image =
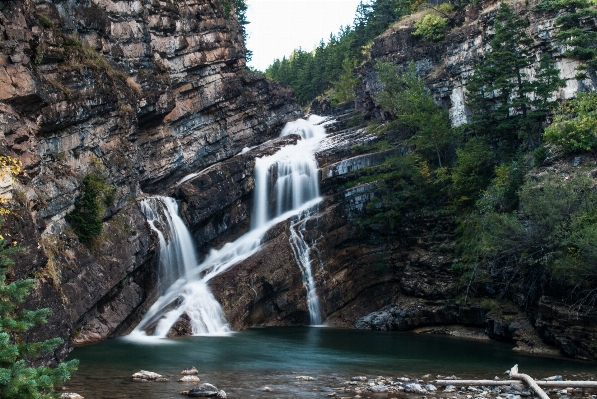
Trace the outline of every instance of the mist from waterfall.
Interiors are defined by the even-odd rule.
[[[314,124],[321,122],[323,118],[312,116],[307,121],[301,119],[288,123],[280,135],[299,134],[302,139],[295,145],[283,147],[273,155],[255,159],[254,175],[255,180],[254,199],[250,231],[219,249],[212,249],[205,259],[199,264],[196,259],[196,251],[190,233],[178,213],[178,207],[174,199],[165,197],[151,197],[143,201],[142,208],[150,226],[157,234],[160,247],[159,257],[160,267],[159,289],[167,283],[171,285],[151,307],[129,337],[137,341],[167,337],[172,328],[185,314],[190,321],[193,335],[229,335],[230,330],[221,307],[209,289],[208,282],[214,277],[255,253],[261,246],[265,233],[273,226],[294,216],[294,225],[310,213],[305,212],[320,202],[317,165],[314,155],[315,148],[325,136],[325,128]],[[298,254],[296,247],[297,240],[293,239],[292,244],[295,256],[303,274],[303,281],[307,290],[311,324],[321,324],[321,313],[316,291],[307,253]]]

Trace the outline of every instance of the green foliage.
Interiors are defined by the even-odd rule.
[[[53,21],[46,15],[44,14],[38,14],[38,19],[41,25],[45,28],[52,28],[54,25]]]
[[[521,281],[520,293],[524,293],[526,302],[536,298],[540,284],[550,278],[557,282],[571,286],[575,289],[575,296],[579,303],[594,305],[597,298],[597,292],[594,288],[597,278],[597,252],[591,243],[597,236],[597,193],[590,178],[578,176],[568,179],[552,175],[527,181],[518,192],[520,203],[520,211],[502,213],[492,210],[480,214],[474,223],[470,223],[464,228],[469,230],[464,234],[461,246],[469,269],[480,263],[486,276],[506,288],[509,281]]]
[[[448,112],[437,105],[421,78],[417,76],[414,63],[410,63],[407,71],[400,73],[392,63],[378,63],[376,67],[384,89],[378,96],[378,102],[382,109],[395,117],[399,129],[412,131],[412,136],[410,142],[415,144],[418,153],[422,155],[424,159],[437,163],[438,167],[443,167],[448,156],[451,129]]]
[[[590,72],[594,75],[597,67],[597,32],[594,24],[589,22],[597,17],[597,2],[589,0],[543,0],[535,7],[539,11],[556,11],[564,14],[556,19],[556,23],[558,30],[556,37],[560,43],[566,47],[565,56],[577,59],[585,62]],[[578,78],[586,78],[586,75],[581,73]]]
[[[456,149],[457,161],[453,168],[451,173],[453,196],[460,205],[470,205],[477,199],[485,188],[492,177],[493,167],[493,155],[492,151],[483,138],[471,138],[461,147]]]
[[[241,27],[241,31],[245,44],[246,42],[248,35],[245,27],[250,23],[247,19],[246,14],[248,7],[245,0],[221,0],[221,2],[226,18],[231,18],[232,10],[234,9],[235,16]],[[251,61],[252,57],[252,51],[247,49],[245,57],[247,62]]]
[[[54,397],[54,387],[70,378],[70,373],[76,370],[78,361],[74,360],[61,364],[55,368],[45,367],[31,367],[30,361],[43,354],[51,351],[63,342],[60,338],[56,338],[41,342],[27,342],[21,335],[37,324],[47,322],[47,317],[50,313],[50,309],[28,310],[19,309],[19,305],[36,284],[36,280],[22,280],[9,282],[7,277],[8,269],[13,263],[7,256],[11,253],[22,249],[17,247],[9,248],[5,239],[0,239],[0,396],[4,399],[49,399]]]
[[[506,3],[501,3],[495,23],[495,35],[491,42],[491,49],[482,61],[475,66],[474,73],[467,86],[467,104],[473,112],[471,128],[479,134],[487,135],[493,139],[505,142],[510,145],[525,136],[531,148],[536,148],[541,143],[541,133],[546,117],[556,104],[550,100],[553,92],[563,85],[563,81],[558,77],[558,71],[553,65],[553,60],[547,56],[542,57],[534,80],[526,72],[536,61],[531,47],[533,40],[526,32],[527,22],[512,11]]]
[[[365,56],[364,51],[374,38],[402,16],[410,12],[411,3],[407,0],[377,0],[369,2],[361,2],[357,8],[355,18],[352,26],[341,27],[339,32],[335,35],[331,35],[327,42],[321,41],[315,50],[309,52],[300,48],[295,50],[288,58],[276,59],[265,71],[266,77],[288,84],[294,89],[299,103],[305,105],[331,88],[338,94],[334,101],[339,101],[339,98],[349,98],[350,88],[352,84],[352,70],[347,73],[347,65],[355,66],[363,60]]]
[[[354,90],[359,79],[355,75],[354,70],[356,62],[353,60],[346,58],[342,64],[342,73],[339,77],[338,81],[334,83],[334,87],[331,99],[333,104],[339,104],[354,99]]]
[[[554,122],[545,131],[545,141],[562,147],[565,152],[570,153],[582,151],[593,151],[597,149],[597,93],[594,92],[578,93],[577,98],[564,103],[554,118]]]
[[[549,150],[544,146],[539,146],[541,147],[537,147],[533,152],[533,155],[534,165],[538,167],[543,165],[549,154]]]
[[[102,232],[102,217],[105,211],[105,207],[113,205],[116,193],[116,188],[106,184],[105,177],[98,173],[90,173],[85,176],[83,180],[83,188],[81,197],[75,202],[75,210],[67,215],[67,219],[77,234],[81,242],[89,242],[100,235]]]
[[[444,39],[445,35],[446,28],[448,24],[449,20],[446,18],[437,15],[431,14],[427,14],[422,20],[415,22],[416,31],[413,34],[417,36],[421,36],[423,39],[431,41],[440,41]]]

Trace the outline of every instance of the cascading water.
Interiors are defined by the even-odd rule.
[[[230,332],[221,307],[210,291],[207,284],[212,278],[255,253],[262,243],[265,233],[276,224],[294,216],[293,225],[299,223],[309,214],[308,210],[321,201],[319,194],[317,164],[314,157],[314,150],[325,135],[325,128],[313,124],[321,122],[322,118],[311,116],[308,121],[300,119],[285,126],[280,136],[299,134],[302,138],[296,145],[284,147],[273,155],[256,159],[254,172],[255,186],[251,230],[235,241],[226,244],[219,250],[212,249],[202,263],[198,264],[195,257],[196,252],[188,230],[178,215],[178,208],[174,199],[163,197],[153,197],[143,202],[143,210],[151,227],[158,235],[160,247],[160,276],[166,276],[163,280],[174,281],[171,285],[149,310],[141,322],[129,336],[134,339],[142,339],[147,336],[166,337],[174,324],[185,314],[190,321],[194,335],[211,335],[226,334]],[[310,263],[308,245],[306,252],[299,248],[301,239],[292,240],[293,249],[304,276],[303,281],[307,290],[311,324],[321,324],[321,313]]]
[[[310,317],[310,325],[322,325],[322,318],[320,302],[317,293],[317,287],[313,275],[311,261],[311,248],[305,236],[307,232],[306,227],[306,221],[317,209],[317,207],[313,207],[302,212],[291,220],[290,231],[291,234],[290,241],[295,259],[301,270],[303,277],[303,284],[307,292],[307,301]]]

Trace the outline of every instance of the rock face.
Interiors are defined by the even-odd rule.
[[[381,87],[375,71],[375,63],[379,61],[391,61],[404,69],[410,61],[414,62],[418,73],[424,77],[437,102],[449,109],[452,123],[456,126],[469,121],[470,114],[465,104],[465,87],[472,72],[474,65],[490,47],[490,42],[494,33],[493,27],[499,3],[484,2],[475,6],[469,5],[464,15],[456,16],[451,23],[452,29],[441,43],[431,43],[412,35],[415,29],[413,25],[403,24],[388,30],[374,40],[371,49],[371,59],[358,69],[361,77],[357,90],[356,108],[378,117],[383,117],[376,101],[376,94]],[[562,55],[565,49],[556,42],[555,13],[536,13],[532,11],[538,0],[513,3],[516,12],[529,22],[528,33],[534,40],[533,51],[538,61],[544,53],[552,55],[566,85],[556,96],[561,99],[574,97],[577,91],[585,91],[597,87],[595,79],[579,80],[575,78],[578,61],[566,58]]]
[[[227,159],[243,150],[276,136],[284,124],[302,114],[290,90],[246,69],[242,36],[233,12],[228,14],[218,0],[169,1],[45,1],[15,0],[0,3],[0,69],[0,153],[19,158],[25,173],[4,190],[12,193],[11,215],[4,219],[3,233],[9,233],[27,252],[17,256],[14,277],[39,276],[41,282],[26,306],[49,306],[54,310],[48,326],[30,333],[31,340],[60,335],[67,343],[57,350],[54,357],[63,358],[72,343],[87,343],[128,332],[155,298],[155,238],[150,231],[136,201],[141,193],[163,191],[181,177]],[[102,174],[108,184],[116,188],[114,204],[104,209],[104,234],[91,245],[81,245],[65,220],[81,190],[82,178],[89,173]]]

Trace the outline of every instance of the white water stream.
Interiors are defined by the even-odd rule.
[[[165,197],[152,197],[143,201],[142,208],[151,227],[158,234],[160,249],[160,272],[159,288],[171,284],[149,310],[129,337],[135,340],[144,340],[150,337],[164,338],[185,312],[190,320],[193,335],[224,335],[230,332],[221,307],[207,286],[210,279],[255,253],[262,244],[265,233],[276,224],[294,216],[291,232],[291,242],[296,260],[302,270],[312,324],[321,324],[321,313],[309,257],[310,250],[297,227],[304,218],[311,214],[307,211],[320,202],[317,164],[314,157],[315,148],[325,136],[325,128],[314,124],[321,122],[322,118],[313,116],[307,121],[300,119],[285,126],[280,136],[299,134],[302,138],[296,145],[284,147],[273,155],[256,159],[254,174],[255,179],[254,206],[250,231],[232,242],[225,244],[220,250],[212,249],[207,257],[199,264],[195,256],[196,252],[189,231],[178,214],[178,207],[174,199]]]

